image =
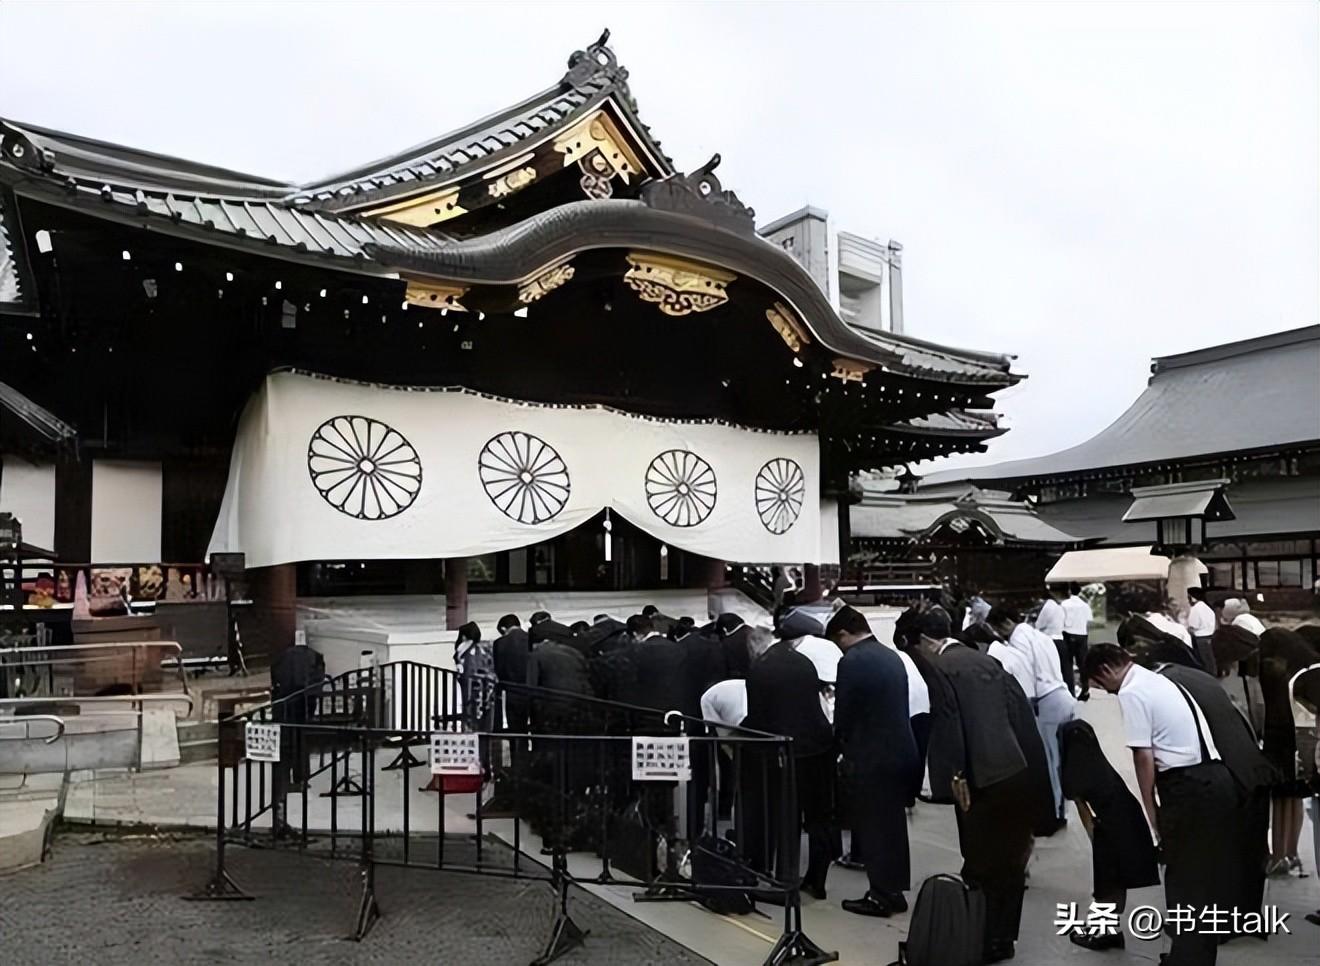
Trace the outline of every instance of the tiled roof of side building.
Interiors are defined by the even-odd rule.
[[[1242,454],[1320,444],[1320,325],[1314,325],[1154,360],[1149,385],[1127,410],[1100,433],[1076,446],[1049,455],[991,465],[932,473],[924,479],[933,484],[956,480],[987,481],[1025,480],[1067,476],[1133,465],[1213,457],[1220,454]]]

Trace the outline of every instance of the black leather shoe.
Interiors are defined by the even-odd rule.
[[[1306,921],[1315,925],[1320,926],[1320,909],[1315,912],[1308,914],[1304,917]]]
[[[903,894],[899,892],[893,893],[884,893],[880,894],[880,898],[891,910],[895,914],[903,913],[909,910],[908,904]]]
[[[845,900],[840,904],[845,911],[859,915],[880,918],[886,918],[892,915],[893,910],[882,899],[869,892],[863,898],[854,900]]]
[[[987,945],[983,962],[989,964],[1013,959],[1015,955],[1015,942],[1008,940],[996,940]]]
[[[1125,948],[1125,936],[1121,931],[1105,934],[1092,934],[1079,929],[1074,929],[1069,935],[1070,942],[1082,948],[1094,951],[1102,951]]]

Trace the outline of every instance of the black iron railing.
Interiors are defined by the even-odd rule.
[[[557,919],[538,965],[550,962],[586,936],[567,913],[568,888],[574,884],[634,884],[638,901],[700,901],[715,909],[735,909],[757,901],[783,906],[783,930],[766,963],[835,961],[802,933],[799,887],[800,834],[792,744],[788,738],[737,728],[716,730],[684,714],[538,688],[501,684],[407,661],[353,670],[257,709],[223,720],[217,784],[216,868],[202,898],[248,898],[229,875],[225,855],[228,845],[257,845],[358,863],[362,885],[354,938],[364,938],[380,913],[375,896],[375,867],[385,865],[544,881],[554,890]],[[427,748],[437,736],[476,735],[479,775],[434,777],[420,789],[413,770],[431,771],[412,750]],[[635,738],[685,739],[690,773],[683,781],[633,779]],[[278,761],[257,760],[242,744],[247,725],[278,725]],[[460,829],[445,805],[446,793],[472,805]],[[509,731],[509,720],[531,722],[525,730]],[[434,806],[424,798],[425,791],[438,792]],[[539,858],[528,852],[539,839]]]

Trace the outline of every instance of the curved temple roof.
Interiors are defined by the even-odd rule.
[[[608,31],[594,44],[573,54],[563,77],[553,86],[516,105],[429,142],[341,174],[300,186],[0,119],[0,185],[9,185],[16,195],[131,226],[297,262],[380,277],[396,277],[400,272],[491,284],[515,284],[563,257],[588,248],[627,248],[678,255],[737,272],[767,285],[795,309],[821,345],[851,360],[959,388],[976,405],[986,405],[985,395],[1018,381],[1009,357],[950,348],[903,336],[860,332],[842,320],[805,270],[790,255],[755,235],[753,213],[712,175],[719,158],[689,176],[679,175],[637,115],[626,72],[607,45]],[[535,211],[511,227],[466,240],[438,229],[434,220],[403,223],[387,214],[400,205],[416,205],[440,192],[472,190],[498,197],[493,179],[519,172],[533,154],[554,166],[531,174],[529,182],[576,161],[581,166],[602,143],[615,144],[616,164],[602,179],[638,177],[642,199],[598,198]],[[900,431],[983,439],[999,433],[992,417],[946,412],[948,419],[904,424]],[[575,154],[562,143],[579,137],[587,143]],[[617,162],[617,151],[627,153],[629,165]],[[597,120],[608,130],[597,137]]]

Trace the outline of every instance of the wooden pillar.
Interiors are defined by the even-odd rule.
[[[704,583],[708,590],[713,590],[724,588],[727,584],[726,562],[720,559],[707,557],[702,559],[705,565],[705,578]]]
[[[850,512],[851,502],[846,492],[839,495],[837,504],[839,561],[839,583],[847,582],[849,574],[849,560],[851,552],[851,529]]]
[[[54,538],[56,558],[65,562],[91,562],[92,459],[88,458],[80,460],[65,456],[56,463],[56,492]]]
[[[466,557],[446,558],[444,568],[445,582],[446,626],[447,630],[455,630],[468,621],[468,581]]]
[[[251,662],[255,655],[266,654],[271,663],[286,649],[293,646],[296,623],[297,565],[291,563],[247,570],[247,576],[252,605],[250,622],[240,619],[239,627],[242,633],[246,659]]]

